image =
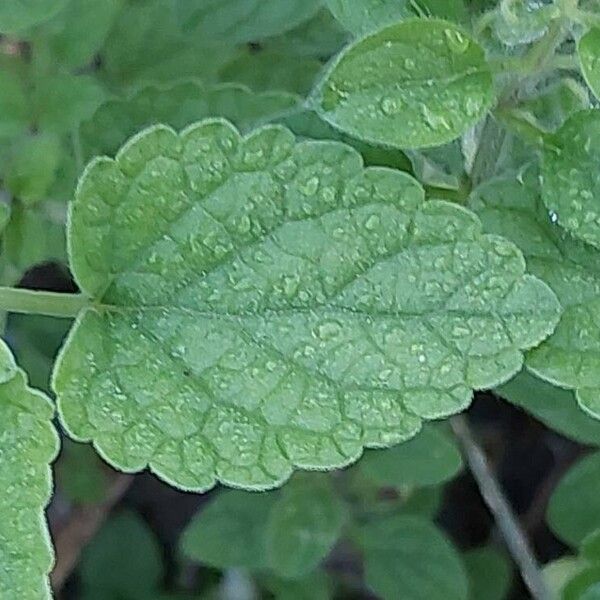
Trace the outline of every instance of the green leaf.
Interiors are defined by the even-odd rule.
[[[393,516],[374,521],[360,528],[357,540],[364,553],[366,583],[375,593],[384,600],[466,600],[468,596],[468,582],[466,572],[458,554],[452,545],[440,531],[430,522],[422,518]]]
[[[580,38],[577,49],[581,70],[587,83],[596,97],[600,98],[600,29],[596,28],[592,28]]]
[[[573,392],[556,387],[536,377],[525,369],[514,378],[494,391],[510,402],[524,409],[547,426],[572,439],[588,445],[600,446],[600,424],[597,419],[590,417],[579,408]]]
[[[52,19],[44,24],[36,33],[34,40],[34,51],[49,51],[53,61],[59,62],[64,68],[73,69],[84,66],[91,62],[96,54],[102,46],[123,4],[123,0],[69,0],[65,7]],[[37,46],[41,40],[41,47]]]
[[[50,18],[60,10],[65,4],[67,0],[10,0],[12,1],[0,3],[0,33],[7,34],[12,34],[21,32],[33,26]]]
[[[596,565],[591,567],[585,568],[574,576],[565,586],[562,593],[561,600],[600,600],[600,566]]]
[[[333,598],[330,579],[323,571],[315,571],[303,579],[289,580],[278,578],[270,578],[267,583],[267,586],[277,600],[329,600]]]
[[[582,459],[571,468],[558,484],[550,500],[547,515],[548,523],[556,535],[572,546],[578,547],[586,536],[600,528],[600,453],[595,453]]]
[[[453,140],[480,120],[491,106],[494,99],[492,76],[481,48],[456,26],[446,21],[432,19],[428,20],[410,20],[391,26],[360,40],[343,51],[332,65],[316,92],[313,100],[320,115],[334,126],[360,139],[398,147],[413,148],[439,145]]]
[[[543,36],[546,32],[551,21],[561,15],[560,10],[553,2],[548,4],[533,2],[529,0],[513,0],[509,2],[501,2],[495,22],[494,32],[502,43],[511,46],[515,46],[532,43]]]
[[[148,526],[135,514],[128,512],[121,512],[112,518],[103,526],[83,553],[79,572],[81,581],[81,591],[83,600],[98,600],[122,598],[129,600],[148,600],[163,581],[163,564],[160,546]]]
[[[38,127],[43,130],[58,133],[67,133],[79,126],[81,122],[90,118],[106,98],[106,92],[93,76],[76,76],[65,74],[60,75],[54,74],[38,80],[34,95],[34,110]]]
[[[11,150],[11,155],[6,169],[5,180],[6,187],[13,195],[26,204],[32,204],[44,198],[54,182],[59,163],[62,146],[58,137],[51,134],[42,134],[19,139]]]
[[[406,174],[386,169],[363,169],[358,153],[342,143],[296,142],[289,130],[275,126],[260,128],[244,139],[224,120],[207,120],[178,134],[162,125],[151,128],[132,139],[113,160],[101,157],[88,167],[72,204],[68,230],[71,268],[82,291],[93,301],[80,315],[58,360],[53,381],[64,425],[77,440],[92,440],[106,460],[129,472],[149,468],[175,485],[200,491],[218,481],[254,489],[280,485],[295,467],[327,469],[355,462],[364,447],[389,446],[414,436],[423,419],[439,419],[468,407],[473,390],[502,384],[522,368],[523,350],[536,345],[552,331],[561,311],[553,293],[539,280],[526,274],[522,255],[513,244],[494,236],[482,236],[478,219],[466,209],[444,202],[425,202],[422,187]]]
[[[345,0],[325,0],[327,6],[334,16],[351,32],[357,35],[361,35],[408,17],[419,16],[431,16],[460,21],[465,20],[468,14],[463,0]]]
[[[313,17],[320,10],[321,0],[229,0],[225,3],[221,0],[177,0],[176,4],[179,17],[185,30],[193,31],[195,35],[206,39],[223,40],[233,44],[240,44],[250,42],[277,35],[294,28]]]
[[[298,104],[298,97],[289,94],[276,92],[255,93],[242,86],[231,84],[205,85],[193,80],[166,85],[149,85],[138,90],[126,98],[110,100],[100,107],[91,119],[82,125],[81,132],[85,155],[91,157],[104,154],[114,154],[129,137],[146,126],[159,122],[168,124],[175,128],[180,129],[205,117],[218,115],[227,118],[244,131],[262,121],[295,108]]]
[[[468,574],[469,582],[469,600],[505,600],[510,590],[512,575],[511,565],[506,556],[491,546],[485,546],[471,550],[463,554],[463,561]]]
[[[346,520],[346,508],[336,494],[329,479],[324,476],[309,475],[303,478],[297,478],[282,490],[281,495],[273,507],[266,525],[266,547],[269,567],[279,576],[292,579],[307,576],[330,552],[340,536],[342,528]]]
[[[0,562],[3,571],[0,580],[0,597],[27,600],[51,599],[48,577],[53,564],[53,552],[47,526],[44,517],[44,510],[50,499],[52,491],[51,471],[49,466],[57,456],[59,445],[58,436],[52,424],[55,409],[49,399],[41,393],[28,387],[25,374],[16,366],[13,356],[4,342],[0,342],[0,482],[3,492],[0,497]]]
[[[276,494],[272,493],[260,494],[234,490],[222,492],[204,509],[193,519],[186,529],[181,540],[181,549],[185,556],[213,567],[225,569],[232,567],[245,568],[253,570],[264,570],[268,567],[265,531],[265,526],[276,499]]]
[[[385,450],[369,451],[360,462],[360,467],[363,473],[373,481],[382,486],[390,486],[400,488],[407,486],[426,486],[439,484],[453,478],[462,468],[461,454],[453,440],[429,424],[413,439],[399,446]]]
[[[596,563],[600,564],[600,529],[598,529],[586,536],[582,543],[581,549],[581,553],[584,558],[591,563]]]
[[[25,84],[19,74],[7,68],[0,68],[0,138],[12,138],[24,133],[27,129],[29,124],[29,116],[30,110],[25,88]]]
[[[236,82],[244,84],[256,91],[263,91],[276,90],[305,95],[312,88],[319,72],[322,68],[322,64],[319,60],[309,57],[299,57],[291,54],[267,50],[256,51],[250,48],[243,48],[234,59],[227,63],[219,73],[220,80],[228,82]]]
[[[596,176],[596,166],[600,158],[600,110],[593,109],[576,113],[549,139],[543,155],[543,197],[546,207],[555,214],[559,224],[576,237],[596,247],[600,247],[600,211],[596,199],[600,193],[600,178]]]
[[[146,0],[142,2],[127,2],[117,17],[100,53],[101,61],[100,75],[110,84],[118,88],[124,87],[128,88],[149,82],[171,82],[182,78],[199,77],[206,81],[214,78],[219,70],[235,53],[235,46],[230,43],[211,42],[198,35],[184,35],[178,23],[173,0]]]
[[[489,180],[474,192],[469,204],[483,220],[485,231],[510,238],[523,251],[530,271],[549,285],[557,295],[564,309],[560,322],[554,334],[528,354],[527,366],[540,377],[556,385],[577,390],[577,398],[584,408],[588,397],[594,397],[596,388],[600,388],[599,367],[597,350],[600,346],[600,331],[592,316],[600,303],[600,273],[597,250],[573,238],[556,225],[541,201],[536,171],[530,169],[521,175]],[[588,412],[593,413],[592,407],[588,407]]]

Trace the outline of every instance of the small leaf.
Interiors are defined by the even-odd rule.
[[[62,147],[59,138],[51,134],[43,134],[24,138],[16,142],[11,152],[5,175],[5,184],[9,191],[23,203],[30,205],[44,198],[54,182],[59,163]]]
[[[230,0],[226,2],[219,0],[177,0],[176,4],[179,16],[185,30],[194,32],[194,35],[209,39],[223,40],[233,44],[246,43],[277,35],[294,28],[313,17],[320,9],[321,0]]]
[[[0,580],[0,597],[28,600],[51,599],[48,577],[53,564],[53,552],[47,526],[44,517],[44,510],[52,495],[52,483],[50,465],[57,456],[59,445],[58,436],[52,423],[54,408],[49,399],[41,393],[28,387],[25,374],[16,365],[8,347],[0,340],[0,484],[2,491],[0,498],[0,562],[3,571]]]
[[[357,535],[357,540],[363,551],[365,560],[365,577],[367,585],[380,597],[385,600],[468,600],[468,582],[466,572],[458,554],[452,545],[440,531],[430,522],[418,517],[393,516],[376,520],[360,528]]]
[[[555,216],[549,215],[540,198],[539,185],[536,171],[530,169],[524,173],[490,180],[475,190],[469,204],[482,219],[486,231],[507,237],[519,246],[525,255],[529,270],[548,284],[557,295],[564,309],[560,322],[554,334],[527,355],[527,366],[540,377],[558,386],[575,389],[578,402],[594,416],[593,407],[585,404],[588,398],[593,400],[600,389],[600,363],[598,359],[600,344],[600,328],[592,317],[600,304],[600,274],[597,249],[587,245],[567,234],[555,222]]]
[[[52,19],[41,26],[36,32],[34,39],[34,52],[49,52],[52,60],[58,62],[66,68],[73,69],[85,66],[91,61],[103,44],[123,3],[122,0],[68,0],[66,6]]]
[[[593,28],[583,35],[579,41],[577,49],[582,73],[587,83],[596,97],[600,97],[600,28]]]
[[[82,554],[80,572],[82,595],[84,600],[97,600],[113,598],[125,598],[133,600],[145,600],[152,597],[153,592],[158,590],[163,578],[163,564],[160,546],[146,523],[133,513],[122,512],[110,519],[100,530]]]
[[[357,35],[361,35],[408,17],[420,16],[437,17],[457,21],[465,20],[468,14],[463,0],[420,0],[416,2],[412,0],[326,0],[326,5],[335,17],[351,32]]]
[[[473,390],[501,384],[521,369],[524,350],[539,343],[552,331],[561,311],[553,293],[539,280],[526,274],[522,254],[502,238],[481,235],[479,221],[466,209],[444,202],[425,202],[422,188],[408,175],[387,169],[364,169],[359,155],[351,147],[333,142],[297,142],[287,129],[275,126],[261,128],[244,138],[226,121],[208,119],[178,134],[161,125],[139,134],[118,153],[116,160],[98,159],[87,168],[72,206],[68,230],[71,268],[80,287],[94,303],[80,315],[56,365],[53,382],[65,426],[77,440],[93,440],[103,457],[122,469],[133,472],[149,466],[169,482],[188,489],[207,489],[217,480],[253,489],[273,487],[288,479],[293,467],[329,469],[355,462],[364,447],[386,447],[413,437],[424,419],[438,419],[468,407]]]
[[[13,34],[21,32],[41,22],[50,18],[58,12],[65,4],[67,0],[13,0],[0,3],[0,33],[7,34]]]
[[[111,99],[100,107],[89,121],[83,123],[81,131],[85,154],[91,158],[96,155],[114,154],[129,137],[141,129],[157,122],[163,122],[179,129],[208,116],[223,116],[245,131],[262,121],[286,112],[298,106],[299,97],[281,92],[255,93],[244,87],[236,84],[205,85],[195,81],[186,81],[165,85],[147,85],[125,98]]]
[[[581,410],[572,391],[562,389],[540,379],[524,370],[514,378],[494,391],[503,398],[527,411],[547,426],[563,435],[586,445],[600,446],[600,421],[589,416]]]
[[[492,76],[481,48],[456,26],[446,21],[432,19],[428,20],[410,20],[390,26],[355,43],[342,52],[333,64],[315,93],[314,103],[321,116],[333,125],[358,138],[396,147],[413,148],[439,145],[453,140],[480,120],[491,106],[494,98]]]
[[[595,453],[582,459],[571,468],[558,484],[550,500],[547,515],[548,523],[556,535],[572,546],[578,547],[586,536],[600,528],[600,453]]]
[[[265,570],[268,565],[265,531],[265,526],[276,499],[276,494],[272,493],[260,494],[234,490],[228,490],[222,492],[192,520],[184,532],[181,542],[182,552],[189,558],[213,567],[225,569],[234,567],[255,570]]]
[[[336,495],[329,478],[311,475],[304,478],[297,478],[282,490],[280,497],[274,505],[266,525],[266,546],[269,566],[279,576],[291,579],[307,576],[330,552],[340,536],[346,517],[345,507]]]
[[[600,247],[600,211],[597,200],[600,193],[600,181],[596,167],[600,158],[600,110],[593,109],[576,113],[569,118],[556,134],[549,139],[543,155],[543,197],[546,207],[555,214],[559,224],[576,237],[596,247]]]
[[[469,600],[505,600],[510,590],[511,582],[511,564],[503,554],[491,546],[486,546],[470,550],[463,555],[463,561],[467,571],[469,580]]]
[[[43,130],[56,133],[69,133],[83,121],[90,118],[106,98],[106,93],[96,80],[92,76],[61,74],[63,75],[54,75],[38,80],[34,96],[35,113],[38,126]]]
[[[460,470],[462,466],[461,455],[455,443],[438,429],[428,425],[413,439],[397,447],[385,450],[369,451],[360,462],[360,470],[373,481],[382,486],[389,486],[401,488],[407,486],[426,486],[439,484],[453,478]]]

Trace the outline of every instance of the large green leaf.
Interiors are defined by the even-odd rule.
[[[277,35],[294,28],[313,17],[320,9],[322,0],[176,0],[179,16],[185,30],[193,31],[195,35],[208,39],[222,40],[235,44],[257,41],[263,38]]]
[[[420,0],[416,2],[412,0],[326,0],[326,5],[332,13],[350,32],[359,35],[375,30],[407,17],[420,16],[433,16],[458,21],[466,19],[468,13],[463,0]]]
[[[582,459],[571,468],[559,483],[550,499],[547,515],[548,523],[558,537],[575,547],[579,546],[586,536],[600,528],[600,453],[595,453]]]
[[[384,600],[468,600],[468,582],[466,572],[458,554],[451,544],[445,537],[431,522],[418,517],[394,516],[376,520],[362,527],[358,533],[358,541],[364,553],[366,582],[375,593]]]
[[[7,33],[11,34],[18,33],[50,18],[60,10],[65,4],[67,0],[11,0],[0,3],[0,33]]]
[[[466,34],[449,22],[433,19],[414,19],[395,24],[360,40],[346,49],[334,62],[315,93],[313,100],[321,116],[335,126],[358,138],[393,146],[410,148],[440,145],[457,137],[481,119],[492,104],[494,96],[491,73],[485,59],[483,50]]]
[[[105,154],[114,154],[129,137],[144,127],[158,123],[165,123],[179,129],[208,116],[223,116],[245,131],[263,120],[280,115],[298,106],[299,99],[294,95],[277,92],[255,93],[240,85],[228,84],[204,85],[196,81],[184,81],[166,85],[148,85],[134,92],[125,98],[109,100],[97,110],[93,117],[82,126],[81,133],[85,154],[90,157]]]
[[[52,491],[51,473],[49,465],[57,456],[59,444],[58,437],[52,423],[55,408],[46,396],[28,387],[25,373],[18,368],[8,347],[0,340],[0,484],[2,491],[0,498],[0,562],[2,574],[0,578],[0,597],[27,600],[51,599],[48,576],[53,564],[53,553],[50,539],[44,516],[44,508],[48,504]]]
[[[87,168],[72,206],[68,229],[71,268],[82,291],[90,297],[90,306],[81,312],[58,360],[53,381],[64,425],[77,440],[93,440],[100,453],[120,469],[135,471],[147,466],[170,482],[189,489],[206,489],[218,481],[255,489],[281,484],[294,468],[334,468],[358,459],[364,447],[389,446],[414,436],[423,419],[438,419],[468,407],[473,390],[501,384],[521,369],[523,350],[536,345],[552,331],[561,312],[555,296],[543,282],[525,273],[524,257],[510,241],[481,234],[479,220],[469,211],[447,202],[424,202],[424,190],[408,175],[388,169],[364,169],[358,152],[339,142],[297,142],[287,128],[267,126],[244,138],[225,120],[206,120],[178,134],[164,126],[153,127],[132,139],[113,160],[101,157]]]
[[[600,283],[599,252],[572,237],[554,223],[541,201],[536,171],[530,170],[519,176],[515,175],[490,180],[476,190],[469,204],[482,219],[486,231],[508,237],[520,247],[526,258],[529,270],[548,284],[557,295],[564,309],[559,325],[552,336],[528,355],[527,366],[542,378],[560,386],[575,389],[580,404],[590,412],[596,411],[588,400],[594,398],[600,388],[600,366],[598,355],[600,344],[600,328],[595,322],[594,315],[600,303]]]
[[[547,140],[544,152],[543,169],[543,200],[548,209],[553,212],[559,224],[575,236],[592,245],[600,248],[600,210],[597,200],[600,193],[600,177],[598,176],[597,165],[600,158],[600,110],[593,109],[579,112],[571,116],[559,130]]]

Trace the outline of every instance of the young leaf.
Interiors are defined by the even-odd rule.
[[[490,545],[467,551],[463,556],[463,561],[468,574],[469,582],[469,600],[505,600],[510,590],[511,582],[511,564],[503,554]]]
[[[219,0],[177,0],[176,4],[179,17],[185,30],[194,32],[194,35],[208,39],[223,40],[233,44],[246,43],[277,35],[294,28],[313,17],[320,10],[321,0],[230,0],[226,2]]]
[[[246,130],[262,121],[285,113],[298,106],[299,97],[281,92],[255,93],[244,87],[236,84],[205,85],[193,80],[165,85],[147,85],[125,98],[111,99],[100,107],[91,119],[82,125],[81,134],[85,154],[90,157],[106,154],[113,155],[131,135],[147,126],[160,122],[168,124],[175,128],[180,129],[203,118],[216,115],[225,117],[242,130]]]
[[[361,471],[373,481],[383,486],[389,486],[401,488],[407,486],[426,486],[442,483],[454,477],[461,470],[462,462],[460,453],[454,442],[439,430],[428,424],[414,439],[392,449],[371,451],[364,456],[359,465]]]
[[[0,561],[2,573],[0,580],[0,597],[28,600],[51,599],[48,577],[53,563],[53,553],[50,539],[44,516],[44,509],[50,499],[52,488],[50,465],[58,454],[59,440],[52,423],[55,408],[46,396],[28,387],[25,374],[16,366],[13,356],[4,342],[0,341],[0,482],[2,490],[0,497]]]
[[[5,174],[5,184],[8,190],[23,203],[30,205],[44,198],[54,182],[62,148],[59,137],[51,134],[41,134],[20,139],[13,146]]]
[[[358,138],[395,147],[413,148],[439,145],[453,140],[480,120],[493,103],[494,96],[491,73],[485,59],[483,50],[461,30],[449,22],[432,19],[428,20],[410,20],[391,26],[360,40],[343,51],[334,62],[316,91],[313,100],[320,115],[334,126]]]
[[[446,537],[430,522],[418,517],[394,516],[376,520],[364,526],[358,531],[357,540],[364,553],[366,582],[373,591],[384,600],[468,600],[468,582],[466,572],[458,554]]]
[[[526,370],[524,370],[515,377],[495,390],[501,397],[524,409],[547,426],[567,437],[587,445],[600,446],[600,422],[581,410],[572,391],[559,388],[536,377]]]
[[[122,6],[123,0],[68,0],[66,6],[52,19],[44,24],[36,33],[34,40],[34,52],[49,52],[52,59],[68,69],[75,69],[87,65],[102,46],[118,13]]]
[[[106,459],[127,472],[149,467],[172,484],[191,489],[207,489],[217,480],[253,489],[272,487],[288,479],[293,467],[322,469],[344,466],[357,459],[364,447],[389,446],[414,436],[423,419],[436,419],[459,412],[469,405],[472,390],[504,383],[521,368],[524,350],[536,345],[552,331],[561,312],[555,296],[544,283],[526,274],[522,255],[511,242],[481,234],[479,221],[471,212],[447,202],[425,202],[422,187],[408,175],[386,169],[364,169],[358,153],[342,143],[296,142],[289,130],[275,126],[260,128],[244,139],[224,120],[207,120],[178,134],[164,126],[153,127],[132,139],[113,160],[101,157],[87,168],[72,206],[68,230],[71,268],[80,287],[93,303],[81,313],[57,362],[53,383],[64,424],[77,440],[92,440]]]
[[[600,99],[600,66],[599,62],[600,56],[600,28],[593,28],[580,38],[577,49],[581,70],[587,83],[596,97]]]
[[[182,553],[189,558],[217,568],[245,568],[253,570],[263,570],[268,567],[267,548],[265,533],[265,526],[276,499],[276,493],[259,494],[233,490],[228,490],[222,492],[204,509],[193,519],[186,529],[181,540]]]
[[[50,18],[60,10],[68,0],[12,0],[14,1],[0,3],[0,33],[7,34],[13,34],[21,32],[41,22]]]
[[[269,567],[279,576],[291,579],[307,576],[330,552],[340,536],[346,517],[345,507],[332,488],[330,480],[324,476],[309,475],[303,478],[297,478],[281,491],[281,496],[273,507],[266,525],[266,547]]]
[[[600,383],[597,350],[600,346],[600,330],[595,323],[593,316],[600,301],[600,270],[598,266],[598,251],[567,234],[555,224],[541,202],[536,171],[530,169],[521,175],[489,180],[474,192],[470,205],[482,219],[486,231],[507,237],[517,244],[525,255],[529,270],[548,284],[557,295],[564,309],[559,325],[552,336],[528,355],[527,366],[542,378],[559,386],[576,389],[578,401],[591,413],[595,411],[587,403],[588,398],[596,398]]]
[[[600,193],[600,179],[597,175],[596,165],[600,159],[600,110],[593,109],[574,113],[565,123],[548,141],[543,154],[543,197],[546,207],[555,214],[559,224],[575,236],[592,245],[600,248],[600,211],[596,199]]]
[[[157,592],[162,579],[163,565],[160,546],[146,523],[133,513],[123,512],[113,517],[103,526],[82,555],[80,572],[82,596],[84,600],[96,600],[124,598],[131,600],[146,600],[153,597],[153,593]]]
[[[547,515],[548,523],[556,535],[574,547],[579,546],[586,536],[600,528],[600,453],[595,453],[580,460],[575,466],[571,468],[559,483],[550,499]]]

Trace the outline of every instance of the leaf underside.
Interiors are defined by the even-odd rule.
[[[294,468],[327,469],[347,465],[359,457],[364,447],[386,447],[412,437],[425,419],[437,419],[467,408],[474,388],[488,388],[506,381],[522,367],[523,350],[536,345],[552,331],[559,315],[558,301],[545,284],[526,273],[521,251],[501,237],[482,235],[480,223],[471,212],[446,202],[424,202],[423,188],[407,174],[383,168],[364,168],[356,150],[337,142],[297,142],[287,128],[267,126],[244,138],[225,120],[206,120],[178,133],[164,126],[153,127],[132,139],[114,159],[98,158],[86,170],[71,208],[68,233],[72,270],[81,289],[93,299],[93,306],[81,313],[57,362],[53,380],[63,423],[76,439],[93,440],[101,455],[118,467],[131,472],[148,467],[175,486],[197,490],[209,488],[218,480],[241,488],[262,489],[281,484]]]
[[[28,387],[25,375],[16,365],[8,347],[0,340],[0,486],[2,490],[0,497],[0,598],[17,598],[24,600],[38,600],[51,598],[48,576],[53,563],[53,553],[43,510],[50,500],[52,490],[52,480],[49,465],[56,457],[58,450],[58,436],[52,424],[54,409],[49,400],[42,394]]]

